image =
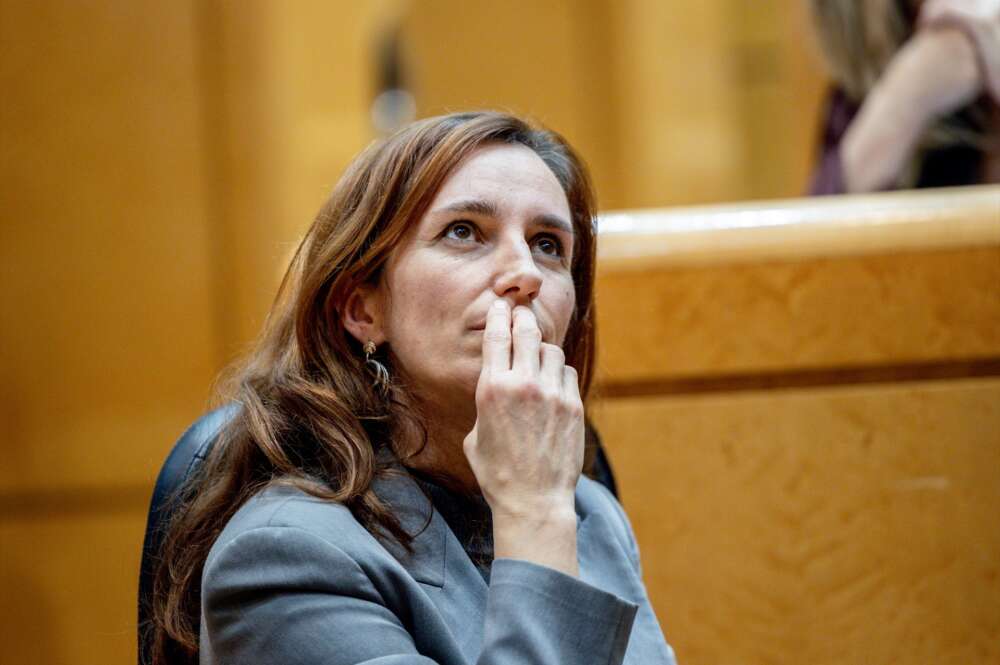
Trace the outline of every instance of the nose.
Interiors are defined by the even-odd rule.
[[[497,267],[493,288],[497,296],[506,298],[514,305],[529,305],[538,295],[543,279],[542,274],[534,259],[530,246],[522,239],[508,243],[498,250]]]

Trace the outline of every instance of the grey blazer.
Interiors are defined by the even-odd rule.
[[[415,535],[412,556],[395,545],[384,545],[363,528],[343,505],[318,500],[292,487],[274,485],[257,494],[234,515],[211,549],[202,574],[201,665],[590,665],[654,665],[675,663],[642,584],[636,540],[621,507],[604,487],[583,477],[577,487],[579,579],[524,561],[500,558],[493,562],[488,585],[448,526],[410,476],[376,480],[375,493],[392,506],[406,531]]]

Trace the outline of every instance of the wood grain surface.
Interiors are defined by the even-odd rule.
[[[787,261],[605,271],[597,279],[600,381],[624,383],[641,380],[847,367],[1000,357],[1000,246]]]
[[[623,399],[601,403],[594,411],[640,543],[647,588],[669,639],[686,665],[817,665],[914,663],[966,665],[1000,663],[1000,378],[732,395]]]

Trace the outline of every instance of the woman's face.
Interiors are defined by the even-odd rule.
[[[473,395],[481,368],[481,347],[486,314],[493,301],[504,298],[513,306],[526,306],[534,312],[545,342],[562,345],[575,304],[575,291],[571,271],[574,234],[567,198],[553,173],[533,151],[521,145],[491,144],[474,151],[448,178],[421,219],[390,258],[376,297],[381,306],[381,331],[399,366],[418,395],[433,401],[467,399]]]

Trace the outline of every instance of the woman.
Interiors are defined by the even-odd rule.
[[[171,527],[155,593],[155,662],[220,663],[415,664],[448,663],[673,663],[643,588],[634,537],[622,510],[607,491],[580,475],[584,457],[584,402],[590,382],[594,350],[592,295],[595,256],[592,194],[583,165],[562,138],[505,114],[474,113],[424,119],[365,151],[349,168],[309,230],[289,269],[258,346],[235,376],[241,412],[185,494],[187,500]]]
[[[835,83],[825,114],[820,163],[810,188],[813,195],[901,188],[954,186],[1000,181],[1000,0],[811,0],[812,9],[827,64]]]

